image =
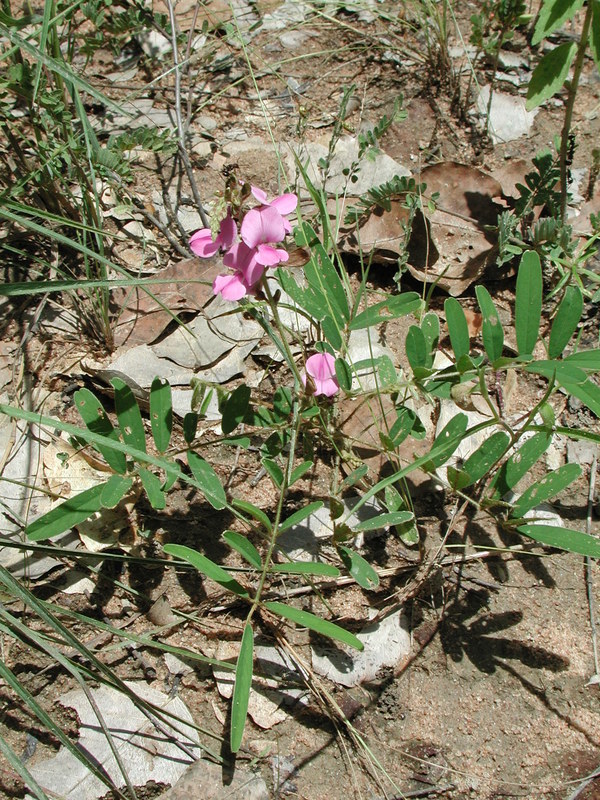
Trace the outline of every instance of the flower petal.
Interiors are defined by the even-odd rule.
[[[267,195],[265,191],[255,186],[251,185],[251,192],[257,201],[265,205],[269,205],[267,198]]]
[[[339,384],[335,375],[335,359],[330,353],[316,353],[307,359],[306,364],[306,371],[313,379],[315,386],[315,395],[323,395],[330,397],[339,392]]]
[[[296,194],[291,193],[287,193],[274,198],[269,205],[270,205],[278,210],[280,214],[285,215],[289,214],[296,209],[298,202],[298,198]]]
[[[259,264],[269,267],[275,266],[281,262],[289,260],[289,255],[286,250],[278,249],[266,244],[260,244],[256,249],[256,259]]]
[[[247,295],[247,288],[239,272],[232,275],[224,274],[216,277],[213,283],[213,291],[215,295],[221,294],[224,299],[232,301],[236,301]]]
[[[219,249],[219,243],[212,241],[212,234],[210,229],[202,229],[198,231],[190,238],[189,243],[190,248],[194,254],[202,258],[208,258],[215,254]]]
[[[220,222],[220,232],[216,239],[216,243],[218,243],[219,247],[225,250],[231,247],[234,243],[237,237],[237,226],[232,216],[228,213],[226,217]]]
[[[239,242],[232,247],[223,257],[223,262],[225,266],[235,269],[241,276],[247,288],[250,289],[261,280],[265,270],[265,266],[258,262],[256,249],[248,247],[244,242]]]
[[[282,216],[276,209],[269,206],[258,209],[252,209],[247,212],[241,225],[241,238],[249,248],[253,248],[260,244],[279,242],[283,240],[285,236],[285,228]]]

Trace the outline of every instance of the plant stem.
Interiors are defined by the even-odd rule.
[[[589,2],[586,9],[586,13],[574,65],[573,77],[570,83],[561,138],[560,153],[560,171],[561,205],[560,213],[563,224],[566,216],[568,189],[568,170],[567,159],[574,106],[583,65],[592,19],[593,3]]]

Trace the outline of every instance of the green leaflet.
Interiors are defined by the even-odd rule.
[[[219,510],[225,508],[227,504],[226,496],[222,484],[212,466],[193,451],[188,451],[187,456],[189,466],[195,479],[199,485],[206,499],[215,509]]]
[[[350,548],[338,543],[337,548],[341,558],[349,573],[362,588],[369,590],[377,588],[379,584],[379,576],[375,569],[358,553]]]
[[[356,636],[342,628],[336,624],[323,619],[313,614],[276,601],[267,601],[262,604],[268,610],[297,624],[308,628],[320,634],[339,641],[352,647],[358,650],[364,650],[364,645]]]
[[[132,390],[122,379],[115,377],[110,381],[115,390],[115,409],[123,441],[139,450],[146,451],[146,435],[139,407]]]
[[[498,498],[502,497],[514,488],[517,484],[529,471],[550,445],[552,438],[551,433],[537,432],[534,436],[520,444],[519,449],[507,459],[495,476],[490,485],[493,497]]]
[[[548,355],[552,360],[561,355],[576,329],[583,311],[583,297],[580,288],[570,284],[566,289],[553,322],[549,339]]]
[[[166,496],[163,490],[160,479],[153,473],[146,469],[138,467],[137,471],[151,506],[156,510],[163,510],[166,506]]]
[[[377,530],[387,526],[392,526],[401,525],[414,520],[414,514],[410,511],[394,511],[392,512],[382,513],[361,522],[354,527],[354,532],[368,531]]]
[[[238,425],[242,423],[249,409],[249,405],[251,390],[247,385],[243,384],[234,389],[224,402],[221,409],[222,417],[221,425],[223,434],[227,435],[233,431]]]
[[[27,527],[26,532],[27,538],[32,541],[41,541],[64,532],[87,519],[102,508],[102,493],[106,485],[104,483],[93,487],[65,501],[44,515],[38,518]]]
[[[241,645],[236,667],[234,689],[232,701],[231,714],[230,748],[232,753],[237,753],[241,745],[246,720],[253,673],[253,630],[250,622],[245,623]]]
[[[155,377],[152,383],[150,393],[150,416],[151,428],[155,444],[160,453],[164,453],[168,448],[171,436],[173,420],[172,407],[172,396],[171,387],[166,379]]]
[[[510,516],[514,518],[520,518],[540,504],[553,497],[564,489],[580,476],[582,470],[578,464],[568,463],[552,472],[547,473],[544,477],[534,483],[526,489],[514,504]]]
[[[133,478],[123,477],[119,475],[112,475],[104,485],[100,500],[101,498],[102,507],[111,509],[116,507],[125,495],[131,488],[133,484]]]
[[[396,296],[391,296],[388,300],[377,303],[361,312],[360,312],[349,322],[348,329],[351,331],[368,328],[386,321],[404,316],[417,310],[421,307],[422,303],[420,296],[415,292],[407,292]]]
[[[470,349],[470,341],[468,325],[463,309],[459,301],[452,297],[445,299],[444,308],[448,330],[452,347],[457,361],[464,356],[468,356]]]
[[[541,543],[593,558],[600,558],[600,541],[595,537],[576,530],[541,524],[532,523],[518,526],[517,531]]]
[[[484,347],[489,360],[492,364],[501,357],[503,348],[504,334],[500,319],[497,310],[489,293],[485,287],[478,285],[475,289],[478,302],[483,316],[482,329],[482,335]]]
[[[244,598],[249,598],[248,591],[224,569],[197,551],[186,546],[174,544],[167,544],[162,548],[166,554],[175,556],[188,562],[200,572],[229,591]]]
[[[280,523],[279,528],[280,533],[298,524],[308,517],[311,514],[323,507],[323,501],[316,501],[300,509],[291,515],[286,519]]]
[[[575,42],[567,42],[546,53],[536,67],[531,77],[528,88],[526,107],[528,111],[538,106],[555,94],[563,87],[576,52],[577,46]]]
[[[544,38],[562,26],[564,22],[572,17],[583,5],[583,0],[543,0],[538,16],[531,44],[536,45]]]
[[[226,542],[235,550],[250,564],[257,569],[262,569],[262,562],[260,554],[254,545],[249,541],[247,537],[234,531],[227,530],[222,535]]]
[[[539,255],[534,251],[528,251],[522,256],[517,276],[515,302],[515,324],[518,352],[520,356],[531,356],[538,338],[542,306],[543,285],[541,265]]]
[[[119,474],[124,474],[128,468],[125,454],[110,448],[110,440],[117,442],[121,440],[118,433],[114,428],[102,405],[92,392],[84,388],[75,392],[74,397],[75,404],[87,428],[92,432],[108,439],[107,445],[96,444],[98,450],[112,469]]]
[[[454,478],[449,480],[454,489],[461,490],[472,485],[485,476],[502,457],[510,444],[510,437],[503,431],[496,431],[479,446],[464,462],[460,471],[453,472]]]

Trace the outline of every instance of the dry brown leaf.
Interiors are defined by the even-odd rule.
[[[481,170],[453,162],[446,162],[423,169],[420,177],[427,185],[427,199],[435,193],[439,194],[434,212],[425,216],[418,210],[414,217],[406,246],[406,226],[410,217],[402,196],[391,200],[391,210],[376,208],[362,220],[358,228],[340,228],[339,246],[343,253],[362,254],[365,259],[381,263],[394,263],[407,247],[408,253],[408,269],[414,277],[423,282],[436,282],[444,290],[454,296],[462,294],[481,274],[496,251],[496,234],[485,227],[497,225],[497,216],[504,209],[492,199],[501,196],[502,189],[499,183]],[[328,207],[332,217],[343,218],[345,207],[331,200]],[[356,204],[355,198],[347,198],[346,205]]]
[[[481,274],[496,252],[496,234],[484,227],[497,225],[497,216],[503,209],[492,200],[501,195],[501,186],[497,181],[479,169],[454,162],[445,162],[424,168],[419,178],[427,185],[426,192],[428,198],[437,192],[436,210],[428,216],[429,233],[434,243],[434,249],[429,248],[429,253],[424,264],[416,264],[414,258],[409,256],[409,270],[414,277],[425,282],[437,282],[439,286],[453,296],[461,295]]]
[[[116,347],[126,346],[131,347],[138,345],[152,343],[173,320],[173,316],[185,312],[199,312],[213,295],[212,288],[213,279],[223,270],[221,258],[204,259],[190,258],[158,272],[153,277],[159,280],[168,280],[173,282],[152,284],[147,287],[157,300],[150,296],[144,289],[124,287],[116,289],[113,293],[113,303],[121,309],[114,328],[114,343]]]

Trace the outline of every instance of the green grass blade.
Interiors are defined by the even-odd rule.
[[[171,387],[166,379],[155,377],[152,383],[150,393],[150,418],[152,434],[157,448],[159,452],[164,453],[167,449],[171,439],[173,420]]]
[[[489,293],[485,287],[478,285],[475,289],[478,302],[483,316],[482,329],[482,335],[484,347],[487,355],[492,364],[501,357],[503,348],[504,338],[504,334],[500,319],[495,305]]]
[[[184,545],[170,544],[166,544],[163,548],[164,552],[186,561],[206,576],[220,585],[227,590],[241,597],[248,598],[248,591],[224,569],[197,551]]]
[[[577,367],[581,369],[588,370],[595,372],[600,371],[600,349],[593,349],[591,350],[579,351],[568,356],[563,359],[563,363]]]
[[[117,475],[112,475],[103,486],[103,488],[100,499],[103,507],[111,509],[116,507],[125,495],[131,488],[133,484],[133,479],[129,477],[124,477]]]
[[[309,612],[298,609],[276,601],[264,601],[263,606],[273,613],[283,617],[301,626],[306,627],[320,634],[339,641],[351,647],[360,651],[364,649],[363,643],[353,634],[347,631],[336,624],[323,619]]]
[[[38,800],[51,800],[43,790],[26,767],[22,760],[13,751],[0,733],[0,751],[4,756],[14,771],[19,774],[29,791],[33,793]]]
[[[65,501],[30,524],[26,529],[26,537],[32,541],[41,541],[57,535],[70,529],[87,519],[102,508],[102,493],[106,484],[99,484]]]
[[[201,489],[206,499],[215,509],[220,510],[226,507],[227,503],[225,492],[220,480],[212,466],[205,460],[193,451],[188,451],[187,456],[188,463],[194,477]]]
[[[75,405],[87,428],[92,432],[100,435],[104,438],[119,441],[119,434],[113,426],[102,405],[92,392],[84,388],[75,392],[74,397]],[[127,469],[127,462],[124,454],[111,448],[98,444],[97,447],[109,466],[117,473],[124,474]]]
[[[550,334],[548,354],[551,359],[557,358],[561,355],[576,329],[583,311],[583,296],[579,287],[570,284],[566,289],[553,322]]]
[[[448,330],[452,347],[457,361],[463,356],[468,355],[470,351],[470,340],[467,320],[460,302],[452,297],[445,299],[444,308]]]
[[[253,673],[253,630],[250,622],[247,622],[244,628],[240,650],[237,662],[231,712],[230,748],[232,753],[237,753],[241,745],[246,720]]]
[[[130,116],[124,109],[108,97],[97,90],[89,83],[75,74],[66,64],[44,53],[37,47],[21,36],[15,31],[0,23],[0,32],[14,45],[31,56],[34,61],[39,62],[45,67],[58,75],[81,91],[96,99],[101,104],[112,109],[122,116]]]
[[[115,390],[115,409],[123,441],[142,451],[146,451],[146,436],[139,406],[131,389],[122,379],[115,377],[110,381]]]
[[[315,501],[302,508],[280,523],[279,528],[280,533],[300,523],[310,515],[324,506],[323,501]]]
[[[514,504],[510,516],[514,518],[522,518],[526,513],[542,503],[548,500],[563,490],[581,475],[582,469],[578,464],[569,463],[548,474],[528,487]]]
[[[522,256],[518,271],[515,300],[515,326],[518,352],[520,356],[531,356],[538,338],[541,316],[543,293],[543,283],[541,265],[539,255],[534,251],[528,251]]]
[[[246,536],[235,531],[227,530],[222,535],[226,542],[244,558],[249,564],[257,569],[262,569],[262,560],[260,554],[254,545],[250,542]]]
[[[576,530],[549,525],[529,523],[520,526],[516,529],[521,533],[543,544],[593,558],[600,559],[600,541],[595,537]]]

